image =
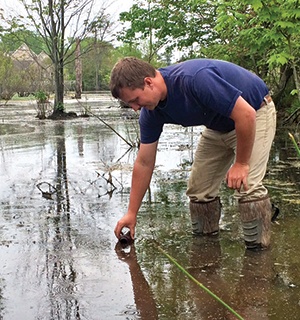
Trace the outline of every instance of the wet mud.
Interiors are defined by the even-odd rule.
[[[269,250],[258,253],[245,252],[239,218],[231,192],[224,184],[221,191],[223,210],[220,236],[213,238],[192,237],[185,188],[195,148],[202,128],[188,129],[170,125],[166,126],[159,145],[156,168],[150,188],[145,197],[139,215],[135,241],[128,246],[120,245],[112,232],[117,221],[126,211],[129,196],[131,172],[137,149],[132,148],[96,117],[76,118],[63,121],[38,120],[34,103],[16,103],[0,106],[0,209],[0,320],[61,319],[116,320],[135,319],[150,320],[155,319],[168,320],[237,319],[232,313],[193,282],[157,249],[158,245],[174,258],[196,279],[224,301],[244,319],[254,320],[267,319],[300,319],[300,280],[299,199],[300,162],[289,138],[288,129],[279,127],[274,144],[265,181],[274,204],[280,208],[280,213],[272,228],[272,246]],[[84,103],[96,114],[108,123],[128,141],[135,142],[137,137],[137,117],[132,111],[120,109],[107,94],[95,99],[91,97]],[[80,112],[80,107],[68,103],[67,111]]]

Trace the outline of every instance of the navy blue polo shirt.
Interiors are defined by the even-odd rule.
[[[149,110],[142,108],[139,119],[141,138],[141,143],[151,143],[158,140],[163,130],[163,125],[166,123],[183,125],[184,127],[191,126],[204,125],[208,128],[222,132],[228,132],[234,129],[234,121],[229,118],[238,97],[242,96],[255,110],[259,109],[264,97],[268,94],[269,90],[263,80],[253,73],[239,66],[225,61],[206,59],[194,59],[163,68],[159,70],[165,81],[167,88],[167,98],[159,103],[157,107],[153,110]]]

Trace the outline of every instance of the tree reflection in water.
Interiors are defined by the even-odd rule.
[[[52,219],[48,219],[48,228],[45,232],[45,243],[46,249],[45,266],[46,276],[48,284],[48,292],[51,307],[50,314],[51,319],[81,319],[79,302],[76,297],[76,271],[73,265],[73,259],[72,255],[73,243],[71,233],[70,208],[70,202],[68,186],[68,182],[65,139],[65,132],[64,123],[55,125],[55,131],[57,147],[57,153],[56,158],[57,162],[56,183],[56,210],[54,214],[52,212]]]

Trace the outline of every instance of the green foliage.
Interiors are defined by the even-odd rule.
[[[295,90],[292,90],[290,94],[293,95],[298,95],[299,93],[297,89],[293,89]]]
[[[54,108],[63,110],[64,88],[64,77],[67,73],[65,69],[68,64],[74,64],[74,59],[75,43],[88,37],[94,37],[96,43],[100,39],[102,42],[111,25],[109,15],[105,14],[106,8],[102,7],[97,14],[94,10],[93,1],[89,0],[49,1],[33,0],[35,1],[19,0],[26,12],[26,16],[17,15],[11,18],[10,23],[11,34],[23,36],[22,40],[28,40],[23,35],[22,30],[33,30],[38,35],[37,39],[43,44],[42,48],[50,57],[53,67],[53,74],[55,89],[55,103]],[[81,54],[88,52],[90,48],[84,47],[84,51]]]
[[[21,86],[22,80],[19,73],[16,72],[15,68],[11,59],[11,58],[4,53],[0,51],[0,99],[7,101],[11,99]]]
[[[299,80],[297,74],[300,67],[300,18],[300,11],[298,1],[294,0],[270,0],[266,1],[258,0],[227,0],[215,1],[193,0],[142,0],[136,1],[129,11],[121,14],[120,18],[124,25],[124,29],[120,36],[121,40],[131,44],[147,43],[149,47],[148,58],[152,59],[151,53],[172,52],[176,49],[183,52],[182,59],[201,57],[216,58],[231,61],[253,71],[265,80],[274,92],[280,91],[287,84],[282,82],[288,69],[292,68],[294,85],[299,97]]]
[[[195,43],[199,46],[206,44],[208,38],[215,39],[214,24],[215,9],[208,1],[197,1],[169,0],[165,1],[153,0],[147,1],[139,1],[131,7],[130,11],[121,13],[120,19],[125,25],[130,24],[129,28],[125,27],[119,38],[123,41],[131,44],[146,43],[148,47],[148,52],[144,52],[144,56],[150,61],[162,51],[171,52],[175,48],[185,50],[187,47],[189,51],[193,52]]]
[[[137,44],[127,43],[125,42],[122,46],[118,47],[116,51],[114,52],[115,58],[130,56],[135,57],[142,59],[143,55],[141,51],[138,49],[138,45]]]
[[[147,2],[139,2],[131,7],[130,12],[124,12],[120,14],[120,19],[124,24],[130,23],[131,27],[129,29],[125,29],[119,34],[118,39],[130,45],[140,43],[147,43],[147,49],[144,48],[144,56],[148,56],[148,61],[151,61],[158,51],[166,41],[166,37],[163,31],[162,24],[167,21],[167,11],[161,10],[161,7],[152,1]],[[142,49],[141,46],[138,48]]]
[[[0,83],[3,85],[7,76],[8,76],[11,71],[13,67],[13,65],[11,60],[7,55],[2,52],[0,52]]]
[[[56,104],[55,109],[55,110],[60,112],[64,112],[64,104],[60,102]]]
[[[37,91],[35,94],[36,101],[39,103],[44,103],[48,102],[49,97],[47,93],[43,91]]]
[[[82,71],[83,81],[83,91],[104,90],[108,90],[111,70],[116,62],[122,57],[127,56],[135,56],[141,58],[142,54],[136,47],[128,44],[125,44],[115,49],[110,43],[102,41],[95,41],[95,39],[89,38],[81,42],[83,49],[88,48],[90,49],[81,56],[83,72]],[[74,84],[76,77],[74,63],[69,63],[65,69],[65,78]]]
[[[283,52],[278,53],[270,54],[270,58],[268,59],[268,63],[271,67],[274,66],[274,67],[282,65],[282,66],[288,64],[290,59],[292,58],[289,53]]]
[[[295,149],[298,156],[299,158],[300,156],[300,149],[297,142],[296,141],[294,137],[291,133],[288,133],[290,138],[291,139]]]
[[[0,48],[4,51],[8,52],[10,51],[14,51],[18,48],[25,43],[29,46],[34,53],[38,54],[43,51],[47,52],[47,49],[42,38],[39,34],[29,30],[15,30],[17,31],[12,30],[10,31],[8,30],[4,33],[0,34]]]

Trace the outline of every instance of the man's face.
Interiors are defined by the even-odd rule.
[[[121,100],[131,107],[134,111],[138,111],[139,110],[143,107],[149,110],[154,110],[158,104],[160,100],[159,94],[158,93],[150,78],[146,78],[145,81],[145,85],[143,89],[139,88],[136,89],[126,88],[121,89],[121,93],[120,96]],[[150,79],[151,80],[146,80],[146,79]]]

